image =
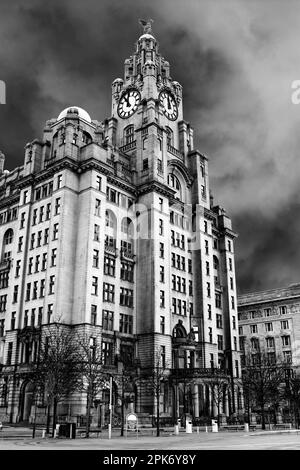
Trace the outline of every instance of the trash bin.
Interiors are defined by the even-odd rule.
[[[186,433],[192,433],[192,421],[187,419],[186,422]]]
[[[218,425],[216,420],[212,420],[212,432],[218,432]]]

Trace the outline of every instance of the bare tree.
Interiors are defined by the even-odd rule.
[[[43,330],[40,339],[39,349],[37,362],[32,365],[31,373],[31,377],[36,393],[40,393],[44,394],[48,408],[47,429],[49,433],[50,409],[51,405],[53,410],[52,435],[54,435],[57,419],[57,406],[64,399],[79,388],[81,381],[81,372],[78,351],[78,347],[74,339],[74,335],[70,329],[58,321],[42,329]]]
[[[300,408],[300,374],[294,374],[288,373],[286,377],[286,384],[284,392],[284,397],[289,401],[290,407],[292,411],[294,423],[295,426],[298,430],[300,423],[300,416],[299,412]]]
[[[154,363],[152,368],[145,371],[142,375],[142,382],[145,381],[146,383],[146,388],[148,389],[152,396],[154,395],[156,403],[156,435],[159,436],[160,434],[160,397],[162,390],[163,385],[166,381],[167,375],[167,364],[162,356],[160,348],[156,350],[154,358]]]
[[[101,338],[98,336],[93,338],[86,336],[79,340],[79,359],[81,367],[82,382],[81,386],[81,390],[85,392],[87,397],[86,428],[86,438],[89,438],[91,409],[94,401],[102,390],[108,386],[109,382],[109,377],[103,367],[102,355]]]
[[[229,380],[225,376],[221,374],[219,369],[214,369],[213,371],[212,369],[213,376],[209,379],[205,383],[210,386],[212,393],[212,402],[216,405],[218,412],[217,420],[218,422],[218,426],[220,425],[220,421],[221,407],[222,404],[224,399],[224,388],[225,386],[229,387]]]
[[[271,359],[265,351],[256,351],[254,355],[249,352],[245,355],[245,363],[243,367],[243,373],[242,378],[245,398],[251,400],[258,408],[260,412],[262,421],[262,429],[265,429],[266,423],[266,408],[269,406],[275,406],[278,400],[278,395],[285,379],[285,372],[289,365],[278,356]]]

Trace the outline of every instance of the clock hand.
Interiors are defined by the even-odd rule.
[[[167,96],[168,106],[169,111],[171,108],[171,104],[169,95]]]
[[[125,95],[127,106],[131,107],[129,106],[131,106],[129,99],[129,95]]]

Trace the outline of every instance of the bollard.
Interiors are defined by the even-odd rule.
[[[217,420],[212,420],[212,432],[218,432],[218,425],[216,421]]]
[[[190,421],[186,421],[186,433],[192,433],[192,422]]]
[[[196,427],[197,433],[198,435],[199,433],[199,426]]]
[[[46,432],[44,429],[42,432],[42,437],[44,440]]]
[[[178,424],[176,425],[174,425],[174,431],[175,435],[179,435],[179,428]]]
[[[244,430],[245,432],[249,432],[249,424],[248,423],[244,423]]]
[[[205,431],[207,434],[208,431],[208,427],[206,425],[205,427]]]

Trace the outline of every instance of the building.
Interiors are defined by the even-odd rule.
[[[239,337],[241,356],[241,363],[243,369],[246,354],[255,355],[259,352],[263,352],[267,357],[270,364],[275,363],[279,359],[291,364],[293,369],[299,368],[300,364],[299,358],[300,335],[300,284],[293,284],[288,287],[250,293],[238,296]],[[290,412],[288,404],[283,402],[279,411],[277,419],[287,421],[290,419]]]
[[[87,112],[75,106],[63,110],[56,119],[47,120],[42,139],[26,144],[24,165],[10,172],[3,170],[4,158],[1,154],[0,203],[0,240],[2,244],[0,283],[0,307],[2,380],[6,381],[0,407],[1,419],[15,422],[30,420],[33,412],[30,381],[24,375],[13,378],[36,358],[40,329],[59,318],[74,331],[86,332],[93,338],[100,333],[105,367],[116,377],[125,361],[139,374],[154,367],[157,354],[168,377],[162,389],[160,405],[162,417],[173,419],[187,413],[194,417],[237,414],[243,407],[239,382],[240,370],[234,252],[235,233],[223,208],[214,205],[209,188],[208,158],[194,148],[192,127],[183,118],[183,98],[181,85],[170,77],[170,64],[160,55],[157,41],[153,35],[150,22],[146,22],[133,54],[124,64],[124,79],[118,78],[112,82],[112,104],[111,117],[102,121],[92,120]],[[135,385],[131,407],[145,419],[155,413],[155,399]],[[217,411],[212,379],[223,380],[222,403]],[[85,414],[85,405],[82,399],[68,402],[73,416]],[[61,414],[66,412],[67,403],[59,408]],[[100,412],[102,422],[106,420],[105,410]],[[102,404],[106,399],[107,393],[103,391]]]

